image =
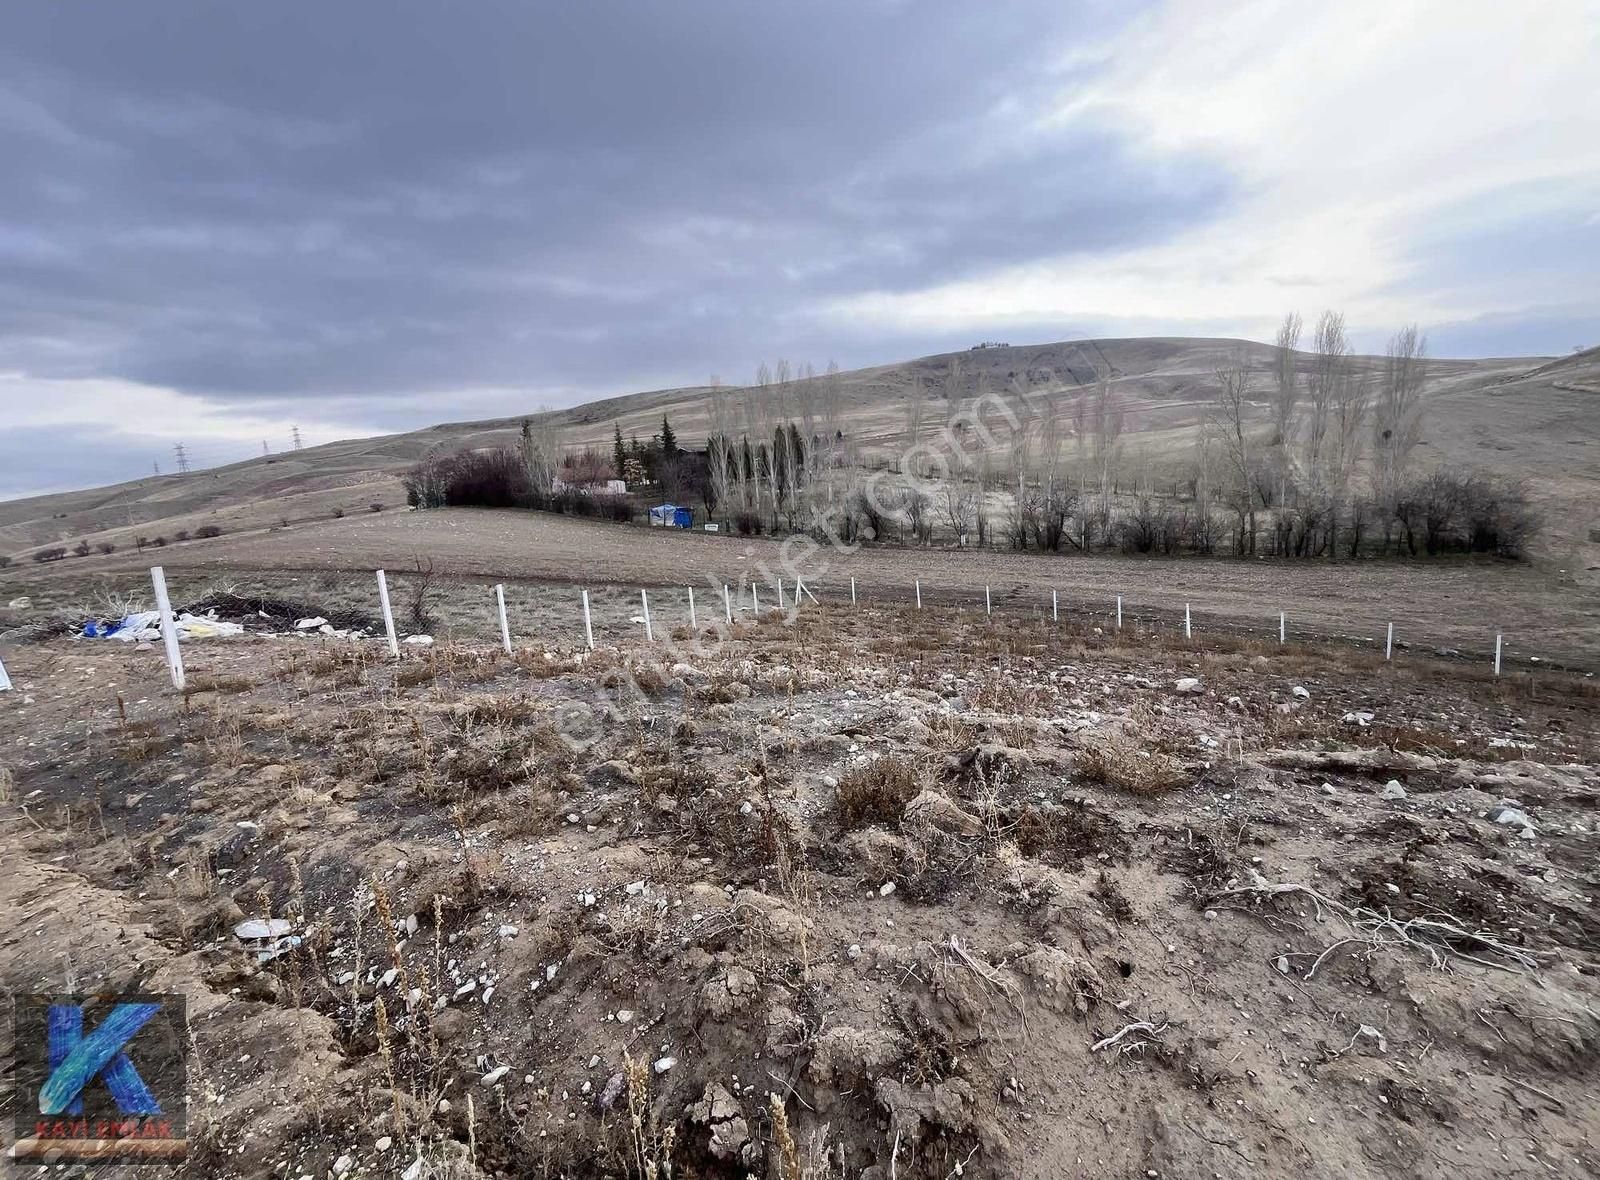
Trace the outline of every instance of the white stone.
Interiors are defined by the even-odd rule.
[[[1407,792],[1398,780],[1390,779],[1380,793],[1380,798],[1390,801],[1407,799]]]
[[[502,1065],[485,1074],[480,1080],[483,1087],[490,1087],[498,1083],[509,1071],[509,1066]]]
[[[1174,689],[1177,693],[1191,695],[1202,693],[1202,683],[1199,678],[1191,677],[1183,677],[1174,682]]]
[[[654,1070],[658,1075],[663,1074],[669,1071],[678,1063],[676,1057],[666,1056],[656,1060],[654,1064]]]

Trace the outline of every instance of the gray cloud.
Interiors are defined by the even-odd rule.
[[[791,312],[816,298],[863,289],[907,289],[1039,255],[1138,242],[1203,215],[1226,197],[1227,181],[1213,170],[1159,170],[1133,159],[1111,134],[1018,136],[1007,107],[1028,107],[1063,80],[1053,63],[1064,45],[1104,31],[1103,12],[1042,2],[998,16],[955,4],[427,5],[353,4],[98,10],[43,5],[19,14],[0,58],[0,149],[18,163],[2,179],[1,363],[42,376],[110,375],[209,394],[378,393],[481,384],[602,385],[653,375],[683,380],[806,344]]]
[[[1005,6],[890,0],[751,5],[747,0],[596,4],[484,0],[468,5],[361,0],[234,5],[176,1],[159,5],[24,5],[9,13],[0,58],[0,368],[42,379],[108,378],[154,385],[283,416],[336,404],[340,420],[395,428],[484,410],[481,389],[525,389],[530,403],[746,375],[763,356],[866,363],[968,343],[968,334],[893,332],[815,314],[832,300],[867,291],[911,292],[1041,258],[1112,252],[1160,242],[1223,214],[1237,196],[1223,160],[1180,153],[1153,154],[1109,124],[1044,125],[1037,117],[1095,66],[1091,51],[1139,12],[1101,0],[1030,0]],[[1038,323],[1042,338],[1114,326],[1089,307],[1076,323]],[[83,480],[133,475],[106,454],[104,469],[78,466]]]

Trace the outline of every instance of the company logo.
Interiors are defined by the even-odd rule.
[[[99,996],[27,995],[16,997],[13,1036],[17,1055],[16,1141],[11,1156],[45,1163],[75,1161],[168,1164],[182,1159],[186,1153],[185,1010],[182,995],[140,994]]]

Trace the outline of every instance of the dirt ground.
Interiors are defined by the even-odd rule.
[[[333,572],[361,572],[349,585],[375,610],[370,571],[381,566],[402,576],[425,561],[446,579],[529,583],[511,598],[541,597],[536,584],[564,588],[548,614],[531,608],[527,620],[552,642],[569,637],[582,620],[576,609],[577,587],[674,588],[678,609],[686,609],[685,587],[695,586],[702,605],[724,585],[756,581],[771,601],[779,577],[791,588],[796,573],[823,601],[848,602],[850,578],[856,579],[858,601],[910,603],[920,580],[924,601],[983,611],[986,584],[993,609],[1004,618],[1039,618],[1050,611],[1052,590],[1067,617],[1103,622],[1113,617],[1118,594],[1130,613],[1177,629],[1186,603],[1200,626],[1275,637],[1280,611],[1287,614],[1290,634],[1381,645],[1391,620],[1400,644],[1489,660],[1496,632],[1505,634],[1505,660],[1517,666],[1554,662],[1591,671],[1600,669],[1600,593],[1562,572],[1497,561],[1328,564],[1196,559],[1158,560],[884,546],[844,552],[798,540],[784,542],[622,526],[542,513],[462,509],[371,514],[74,561],[51,567],[0,571],[0,608],[19,594],[58,604],[128,593],[148,598],[147,566],[157,562],[198,594],[206,585]],[[484,601],[481,589],[460,591],[463,622]]]
[[[924,1177],[1591,1176],[1600,1171],[1599,693],[1593,679],[1540,669],[1494,678],[1481,666],[1208,634],[1184,644],[1166,626],[984,617],[933,603],[926,609],[837,605],[697,631],[663,620],[654,641],[540,642],[505,656],[490,645],[440,642],[389,661],[376,641],[263,634],[187,645],[188,695],[164,685],[158,646],[52,639],[6,649],[16,691],[0,696],[0,994],[73,986],[182,991],[189,999],[192,1176],[918,1178]],[[280,918],[297,941],[268,959],[234,934],[244,918]],[[653,553],[688,539],[641,537]]]

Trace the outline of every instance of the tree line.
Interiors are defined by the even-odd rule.
[[[1433,556],[1462,551],[1521,557],[1540,525],[1523,482],[1468,471],[1418,466],[1416,454],[1423,441],[1427,343],[1414,325],[1394,334],[1379,362],[1355,356],[1341,314],[1319,316],[1305,352],[1300,315],[1286,315],[1264,360],[1241,347],[1215,368],[1185,455],[1128,454],[1129,415],[1112,378],[1098,363],[1092,384],[1043,369],[1014,370],[998,383],[989,368],[954,356],[943,373],[913,370],[906,383],[899,438],[867,452],[851,434],[840,370],[762,364],[753,383],[734,390],[713,377],[705,399],[709,420],[704,450],[685,449],[666,415],[651,440],[625,439],[618,423],[609,456],[593,448],[563,453],[550,418],[524,422],[517,447],[428,456],[405,477],[409,501],[423,507],[451,504],[515,505],[632,519],[632,499],[593,491],[610,478],[655,487],[663,499],[693,504],[740,532],[806,532],[851,543],[867,540],[1155,554],[1188,553],[1335,559],[1376,555]],[[943,416],[931,412],[930,385],[947,406]]]

